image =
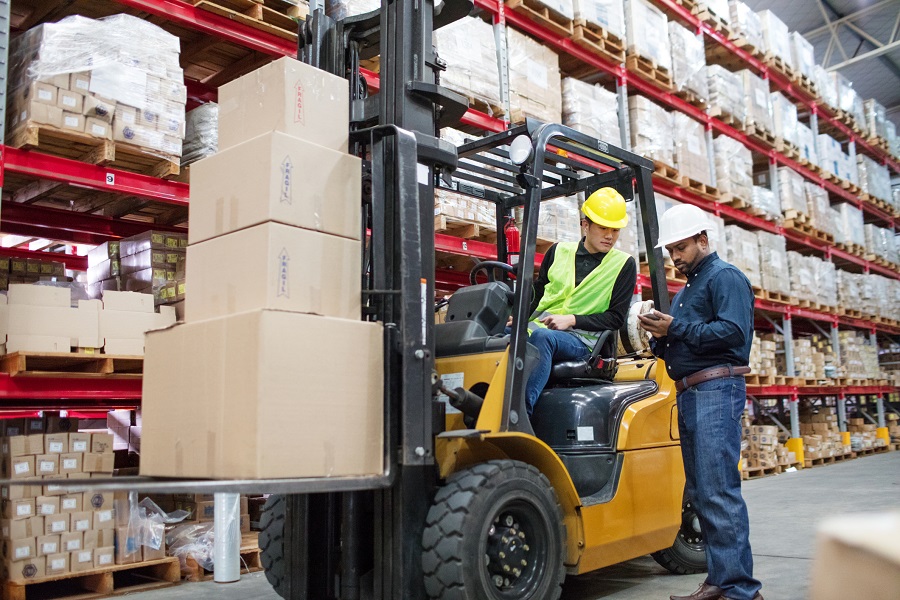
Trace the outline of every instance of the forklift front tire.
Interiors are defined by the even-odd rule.
[[[286,598],[284,586],[286,583],[285,579],[284,542],[283,538],[286,508],[285,498],[281,495],[271,495],[267,499],[261,511],[259,541],[261,563],[264,568],[266,578],[280,597]]]
[[[682,523],[674,543],[671,547],[652,554],[652,558],[659,564],[674,574],[680,575],[702,573],[707,571],[706,553],[706,546],[695,510],[689,501],[684,502],[682,512]]]
[[[535,467],[513,460],[494,460],[454,473],[437,493],[427,516],[423,540],[423,569],[428,597],[434,599],[471,600],[557,600],[565,574],[564,564],[566,535],[562,512],[552,485]]]

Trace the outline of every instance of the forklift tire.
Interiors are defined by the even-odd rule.
[[[423,569],[427,594],[430,599],[459,600],[558,600],[565,573],[566,533],[561,509],[554,490],[547,478],[534,467],[518,461],[494,460],[454,473],[437,493],[427,516],[423,540]]]
[[[706,547],[695,511],[690,502],[686,501],[683,506],[682,513],[682,523],[674,543],[670,548],[656,552],[651,555],[654,560],[672,573],[681,575],[707,572]]]
[[[259,545],[261,562],[267,579],[277,594],[283,598],[287,598],[284,586],[286,582],[283,540],[286,506],[283,495],[270,495],[261,509],[260,520]]]

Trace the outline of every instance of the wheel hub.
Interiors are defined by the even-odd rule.
[[[704,540],[698,517],[690,502],[686,502],[682,509],[682,524],[678,534],[687,544],[694,546],[702,545]]]
[[[528,557],[530,550],[527,533],[512,514],[500,514],[489,529],[485,559],[488,570],[495,586],[500,589],[513,586],[529,565]]]

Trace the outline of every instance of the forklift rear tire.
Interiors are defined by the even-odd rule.
[[[426,592],[431,599],[458,600],[555,600],[559,598],[565,573],[564,567],[566,535],[562,512],[554,490],[547,478],[532,466],[513,460],[495,460],[454,473],[437,493],[427,516],[423,540],[423,568]]]
[[[706,547],[695,510],[690,502],[686,501],[683,506],[682,513],[682,523],[673,545],[669,548],[652,554],[655,561],[672,573],[681,575],[707,572]]]
[[[260,520],[259,544],[261,561],[267,579],[277,594],[282,598],[286,598],[285,582],[284,540],[283,536],[286,510],[286,504],[283,495],[270,495],[261,509]]]

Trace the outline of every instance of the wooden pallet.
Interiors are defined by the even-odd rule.
[[[240,564],[241,574],[245,574],[262,571],[263,567],[261,563],[260,554],[260,549],[258,545],[258,538],[259,532],[253,532],[243,533],[241,537],[240,558]],[[214,573],[205,569],[196,562],[191,556],[186,557],[186,563],[184,571],[184,579],[190,582],[209,581],[214,578]]]
[[[47,377],[63,375],[70,377],[88,378],[113,376],[119,378],[141,377],[143,370],[143,357],[79,353],[48,353],[16,352],[0,357],[0,372],[6,373],[12,376],[29,377]]]
[[[667,91],[672,91],[674,87],[672,76],[669,70],[663,67],[659,67],[655,62],[642,56],[635,54],[628,54],[625,61],[627,70]]]
[[[508,8],[518,13],[522,14],[562,37],[569,38],[573,35],[573,24],[572,20],[558,13],[547,6],[536,0],[507,0],[506,5]]]
[[[778,152],[791,159],[795,160],[799,159],[800,155],[799,148],[791,142],[780,137],[776,137],[775,148]]]
[[[771,467],[749,467],[742,471],[742,480],[750,480],[768,476],[780,474],[782,472],[782,468],[779,464]]]
[[[824,457],[812,459],[804,459],[804,467],[807,468],[832,464],[835,462],[835,458],[832,456],[828,457]]]
[[[725,18],[718,15],[711,11],[706,7],[695,6],[692,9],[692,14],[696,16],[698,20],[708,25],[714,29],[722,33],[727,37],[730,37],[732,33],[728,23]]]
[[[303,7],[295,6],[292,11],[295,16],[289,16],[266,5],[271,4],[255,0],[187,0],[198,8],[227,18],[257,30],[265,32],[281,38],[296,41],[298,28],[297,20],[305,19],[308,13],[308,4],[304,12]]]
[[[47,577],[23,582],[3,581],[3,600],[33,600],[47,598],[63,600],[90,600],[168,587],[177,584],[181,578],[179,562],[174,556],[130,565],[115,565],[100,569]]]
[[[799,300],[793,296],[763,289],[755,290],[755,296],[762,300],[784,304],[795,305],[799,305]]]
[[[434,218],[435,233],[443,233],[464,239],[469,239],[481,241],[495,241],[496,228],[490,226],[472,221],[442,214],[437,214]]]
[[[822,232],[814,228],[805,222],[801,222],[793,218],[789,219],[785,219],[783,225],[785,229],[789,229],[796,232],[811,238],[819,240],[824,242],[833,243],[833,235]]]
[[[786,63],[782,57],[768,53],[763,56],[763,62],[772,69],[789,79],[792,80],[796,77],[793,67]]]
[[[598,25],[579,19],[574,24],[572,39],[574,43],[618,65],[622,64],[625,60],[624,42]]]
[[[746,385],[757,386],[770,386],[775,385],[775,380],[774,376],[767,376],[755,374],[751,374],[745,375],[745,379]]]
[[[681,186],[681,177],[678,170],[658,160],[654,160],[654,176],[667,181],[675,185]]]
[[[742,121],[721,107],[716,105],[711,105],[708,110],[709,116],[717,118],[720,121],[728,125],[737,129],[741,129],[743,125]]]
[[[159,152],[121,142],[90,136],[84,133],[57,129],[45,125],[29,123],[8,135],[7,145],[16,148],[38,150],[45,153],[103,166],[107,166],[160,178],[167,178],[178,174],[180,170],[180,159],[176,157],[163,157]]]
[[[697,194],[713,201],[719,198],[718,192],[715,188],[702,182],[698,181],[687,176],[681,176],[681,186]]]
[[[708,103],[706,99],[700,97],[692,91],[687,89],[680,90],[675,90],[672,94],[691,105],[701,109],[705,109]]]
[[[473,109],[496,118],[502,118],[505,112],[504,108],[498,104],[492,103],[482,98],[473,96],[468,96],[469,106]]]
[[[794,71],[794,76],[791,80],[793,84],[812,97],[818,97],[818,90],[814,80],[806,75],[801,73],[798,71]]]
[[[774,149],[776,145],[776,139],[773,133],[772,133],[755,123],[750,123],[744,125],[744,131],[747,135],[765,145]]]
[[[663,267],[667,281],[671,283],[686,283],[687,280],[685,275],[680,272],[674,265],[666,264]],[[649,265],[646,263],[641,263],[640,270],[641,274],[649,277]]]
[[[786,220],[790,220],[794,223],[803,224],[808,224],[810,221],[810,217],[806,214],[798,211],[794,209],[788,209],[783,211],[783,215]]]
[[[838,311],[839,315],[848,317],[853,318],[859,319],[863,318],[863,314],[857,310],[845,307],[839,307]]]

